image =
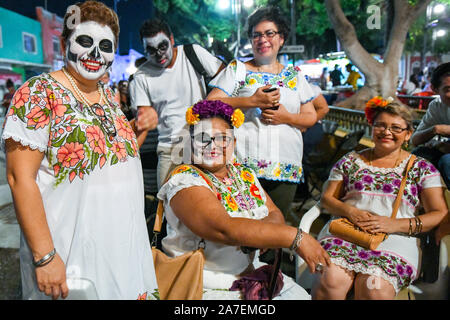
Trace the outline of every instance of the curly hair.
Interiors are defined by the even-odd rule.
[[[143,38],[152,37],[161,32],[163,32],[169,39],[172,35],[172,32],[169,25],[163,20],[158,18],[154,18],[156,19],[147,20],[144,22],[140,29],[140,37],[142,42]]]
[[[115,39],[115,47],[117,47],[120,29],[118,16],[113,10],[101,2],[88,0],[90,1],[76,3],[75,5],[79,7],[81,15],[79,22],[93,21],[98,23],[102,25],[110,27],[114,35]],[[72,33],[74,29],[69,27],[68,20],[74,13],[67,11],[64,17],[64,21],[63,30],[61,34],[61,37],[65,43],[67,42]]]
[[[285,41],[289,38],[290,29],[289,24],[285,18],[279,7],[275,6],[268,6],[266,7],[261,7],[257,9],[251,13],[247,20],[247,34],[250,40],[251,39],[254,27],[261,22],[268,21],[273,22],[277,26],[278,30],[283,37]]]

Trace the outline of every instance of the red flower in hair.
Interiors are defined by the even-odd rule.
[[[375,97],[371,99],[366,103],[365,114],[367,120],[370,125],[372,125],[376,111],[380,109],[380,108],[384,108],[390,103],[394,100],[390,97],[386,100],[379,96],[375,96]]]

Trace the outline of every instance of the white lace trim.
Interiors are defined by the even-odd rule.
[[[389,282],[394,288],[397,295],[400,290],[397,278],[393,276],[390,276],[385,272],[378,266],[373,265],[369,267],[364,266],[359,263],[355,264],[351,264],[346,261],[345,258],[341,257],[333,258],[332,256],[331,260],[334,264],[344,268],[355,272],[373,276],[380,277]]]
[[[380,172],[384,174],[388,174],[389,173],[394,172],[402,176],[402,175],[407,163],[411,156],[411,154],[406,158],[398,165],[394,168],[385,168],[373,166],[368,164],[363,161],[359,153],[352,151],[351,154],[355,157],[355,161],[360,167],[361,168],[366,168],[372,171],[373,172],[375,171]]]
[[[4,152],[5,150],[5,141],[10,138],[24,146],[29,147],[33,150],[38,150],[42,152],[46,152],[47,151],[47,147],[43,147],[42,145],[39,145],[34,142],[28,141],[27,139],[8,133],[3,132],[1,139],[1,148]]]

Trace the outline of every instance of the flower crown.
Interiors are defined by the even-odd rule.
[[[241,126],[245,119],[243,112],[239,109],[234,109],[229,105],[219,100],[203,100],[188,108],[186,115],[186,120],[189,125],[193,125],[197,124],[200,120],[210,118],[217,116],[222,118],[228,122],[234,127],[237,128]]]
[[[384,99],[380,96],[375,96],[366,103],[365,114],[367,120],[370,125],[374,124],[373,123],[374,117],[376,113],[380,108],[382,109],[387,107],[390,103],[394,101],[395,100],[391,97]]]

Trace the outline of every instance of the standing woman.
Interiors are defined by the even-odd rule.
[[[278,62],[277,56],[289,34],[288,23],[284,20],[280,11],[277,7],[265,7],[256,10],[248,19],[248,35],[251,41],[254,58],[245,64],[235,59],[210,83],[214,88],[208,96],[208,100],[221,100],[235,108],[239,107],[244,111],[246,120],[236,133],[237,141],[237,156],[240,161],[254,170],[258,176],[263,187],[268,193],[278,208],[287,216],[292,201],[298,184],[302,177],[302,164],[303,142],[300,129],[311,127],[317,120],[316,112],[311,101],[314,97],[312,90],[298,67],[291,66],[287,67]],[[275,90],[269,92],[264,92],[271,88]]]
[[[93,284],[99,299],[136,299],[147,292],[150,296],[157,287],[144,214],[144,197],[142,171],[135,134],[113,97],[112,90],[98,81],[112,64],[119,34],[118,16],[112,10],[100,2],[88,1],[77,4],[74,13],[68,12],[65,17],[62,35],[62,44],[66,65],[60,70],[30,78],[15,94],[8,112],[2,138],[5,143],[8,181],[12,192],[17,217],[22,231],[20,251],[23,299],[66,298],[69,292],[66,279],[70,278],[87,280]],[[140,126],[146,127],[146,119],[140,119]]]

